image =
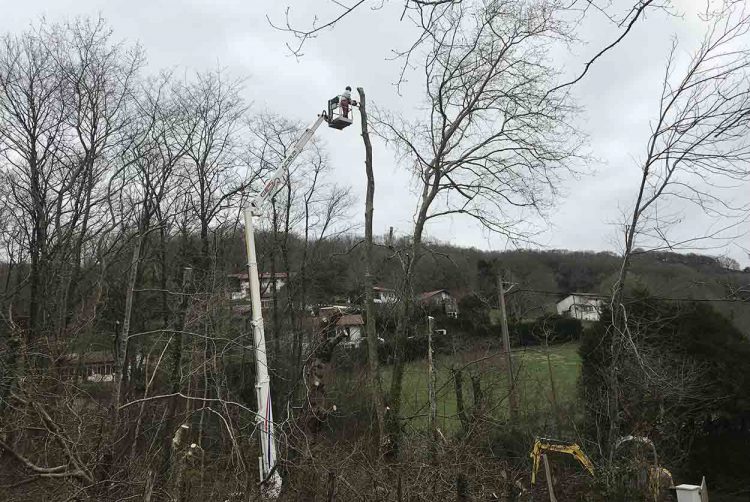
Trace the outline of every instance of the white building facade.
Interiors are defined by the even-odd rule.
[[[585,293],[573,293],[556,304],[557,314],[585,321],[600,321],[601,311],[604,302],[604,297],[600,295]]]
[[[387,304],[396,303],[398,300],[395,290],[389,288],[379,287],[375,286],[377,287],[373,287],[373,303],[380,304]]]
[[[229,295],[231,300],[250,300],[249,279],[247,273],[239,273],[237,274],[229,274],[228,277],[231,281]],[[274,277],[269,272],[264,272],[259,275],[262,308],[266,309],[271,307],[274,287]],[[275,289],[278,293],[288,282],[288,274],[281,272],[275,274]]]

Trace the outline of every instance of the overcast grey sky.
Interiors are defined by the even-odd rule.
[[[294,120],[312,121],[324,106],[328,97],[339,92],[346,85],[366,87],[369,100],[386,109],[408,109],[421,95],[422,80],[412,77],[400,97],[393,85],[398,72],[398,63],[387,60],[393,49],[403,48],[413,37],[413,29],[407,21],[399,22],[401,2],[386,2],[380,10],[363,9],[349,16],[335,28],[306,43],[303,58],[294,59],[284,45],[295,40],[269,26],[266,15],[282,23],[287,4],[299,24],[309,23],[315,13],[329,14],[335,6],[327,0],[262,1],[258,0],[178,1],[130,0],[37,0],[24,2],[1,0],[0,32],[18,32],[42,16],[53,22],[76,16],[103,16],[115,31],[115,38],[141,42],[147,53],[150,72],[166,67],[186,71],[225,68],[234,76],[247,77],[246,97],[254,109],[281,113]],[[594,159],[589,172],[567,181],[561,189],[564,195],[549,218],[550,228],[536,239],[545,247],[618,251],[617,224],[633,199],[639,176],[637,164],[649,134],[649,122],[656,113],[664,65],[672,36],[678,37],[683,57],[699,42],[703,30],[696,13],[706,2],[694,0],[679,3],[681,18],[655,12],[637,24],[626,40],[594,65],[588,75],[573,91],[583,110],[578,123],[589,138],[589,150]],[[409,232],[416,201],[409,178],[382,143],[376,143],[375,158],[376,180],[375,233],[384,233],[392,225],[401,234]],[[360,222],[364,195],[363,147],[357,131],[352,127],[341,132],[326,128],[319,134],[329,149],[336,181],[352,186],[358,201],[351,214]],[[501,237],[489,235],[470,219],[449,218],[427,228],[430,237],[460,245],[502,250],[509,244]],[[590,16],[579,30],[585,44],[576,47],[571,55],[561,49],[560,60],[571,75],[579,71],[586,57],[616,37],[616,28],[602,16]],[[681,236],[699,232],[705,222],[689,209]],[[709,254],[727,253],[745,265],[750,262],[740,247],[732,243],[724,249],[710,249]],[[746,235],[737,244],[748,247]],[[750,198],[749,189],[739,196]]]

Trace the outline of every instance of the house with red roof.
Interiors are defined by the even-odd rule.
[[[457,318],[458,316],[458,303],[455,297],[446,289],[437,290],[420,293],[417,297],[418,303],[426,307],[429,307],[441,310],[446,316]]]

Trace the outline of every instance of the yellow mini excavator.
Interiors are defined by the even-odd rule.
[[[644,445],[652,451],[652,462],[644,466],[644,477],[648,487],[648,491],[652,494],[654,502],[663,500],[666,489],[674,485],[671,473],[659,465],[654,443],[650,439],[639,436],[623,436],[615,443],[615,451],[628,444]],[[531,479],[532,486],[536,481],[536,476],[538,472],[542,455],[551,452],[566,454],[573,456],[591,475],[595,477],[595,469],[593,463],[577,443],[573,442],[537,437],[535,441],[530,455],[533,461]],[[633,480],[639,485],[638,480]]]
[[[531,454],[533,464],[531,478],[531,483],[535,484],[542,454],[549,452],[561,453],[570,455],[577,459],[582,466],[594,477],[594,465],[577,443],[557,440],[546,438],[536,438]]]

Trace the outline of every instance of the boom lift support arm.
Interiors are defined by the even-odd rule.
[[[274,429],[272,405],[264,329],[261,307],[261,297],[255,241],[253,217],[262,215],[263,206],[287,183],[288,169],[314,135],[319,126],[324,122],[329,122],[329,116],[324,111],[304,132],[266,183],[263,189],[251,202],[244,212],[246,250],[248,259],[248,273],[252,311],[252,324],[256,361],[256,383],[257,413],[256,418],[258,425],[262,455],[259,459],[260,477],[263,491],[268,498],[275,499],[281,494],[281,479],[276,469],[277,459],[276,439]]]
[[[275,171],[271,177],[266,183],[262,191],[250,202],[250,206],[253,216],[258,216],[262,215],[262,209],[266,202],[282,188],[286,182],[286,176],[288,169],[314,135],[319,126],[328,119],[327,113],[323,112],[304,132],[292,148],[286,157]]]

